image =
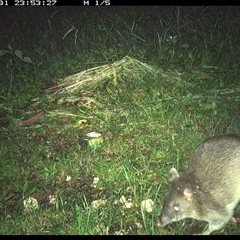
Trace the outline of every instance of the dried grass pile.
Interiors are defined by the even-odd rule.
[[[147,64],[135,59],[128,56],[125,56],[124,58],[115,62],[88,69],[65,78],[55,86],[49,89],[53,92],[58,93],[74,93],[78,91],[78,90],[95,88],[97,86],[101,83],[108,80],[112,82],[115,86],[119,83],[118,82],[124,79],[141,79],[144,75],[149,73],[154,74],[159,73],[159,69],[153,66]]]

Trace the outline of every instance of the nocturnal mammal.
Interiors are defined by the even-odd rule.
[[[157,224],[158,227],[163,227],[169,223],[178,221],[182,219],[191,218],[208,222],[208,228],[203,234],[209,234],[224,227],[227,222],[232,218],[234,209],[240,200],[240,136],[228,134],[230,135],[220,135],[205,140],[195,149],[190,160],[189,165],[185,173],[181,177],[175,168],[172,168],[169,173],[171,183],[168,194],[165,198],[160,218]]]

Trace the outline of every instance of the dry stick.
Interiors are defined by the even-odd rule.
[[[22,125],[29,125],[35,122],[40,117],[44,114],[44,111],[42,111],[40,112],[34,116],[26,120],[23,120],[19,121],[19,124]]]

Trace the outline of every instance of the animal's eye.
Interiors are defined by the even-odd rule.
[[[180,209],[177,205],[174,205],[173,208],[177,213]]]

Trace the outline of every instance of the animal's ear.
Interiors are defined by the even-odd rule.
[[[190,184],[187,184],[185,188],[184,189],[183,193],[185,197],[186,197],[188,201],[191,201],[192,199],[193,194]]]
[[[179,177],[178,171],[174,168],[171,168],[169,173],[170,181],[174,180],[174,179]]]

